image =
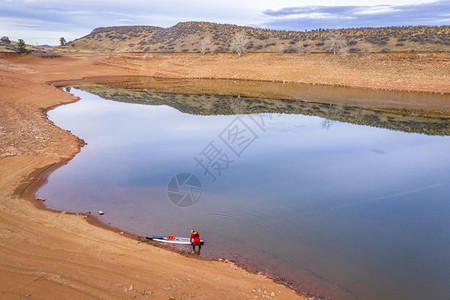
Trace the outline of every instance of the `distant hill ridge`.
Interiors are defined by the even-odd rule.
[[[183,52],[229,52],[231,42],[236,34],[240,32],[245,34],[248,40],[247,50],[251,52],[330,52],[330,41],[332,36],[338,34],[346,41],[346,47],[349,52],[362,52],[365,48],[372,52],[411,51],[450,51],[450,26],[420,26],[398,27],[364,28],[357,28],[334,30],[288,31],[282,30],[273,30],[226,24],[220,24],[205,22],[182,22],[168,28],[152,26],[117,26],[96,28],[88,35],[68,43],[66,47],[81,51],[120,52],[158,52],[162,53]]]

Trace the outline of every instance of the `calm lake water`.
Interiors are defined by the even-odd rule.
[[[46,204],[53,209],[76,212],[106,212],[99,220],[124,230],[143,235],[173,234],[187,236],[191,228],[198,230],[206,242],[200,255],[208,257],[225,257],[283,278],[305,291],[338,299],[450,299],[450,137],[445,134],[448,123],[440,120],[441,135],[414,133],[416,126],[404,121],[410,132],[347,123],[313,115],[291,114],[273,112],[211,115],[202,115],[183,112],[156,100],[155,105],[133,104],[107,100],[78,88],[70,91],[82,99],[78,102],[56,108],[48,113],[50,119],[57,125],[85,140],[88,144],[73,160],[50,175],[48,182],[38,191],[37,196],[46,198]],[[201,183],[201,195],[195,180],[190,186],[182,185],[177,194],[172,179],[176,174],[193,174]],[[193,195],[179,207],[170,200],[173,195]],[[331,116],[345,115],[345,108],[328,108]],[[381,120],[395,121],[393,116],[376,115]],[[238,102],[243,98],[229,97],[219,101]],[[204,97],[190,95],[189,99],[202,103]],[[113,92],[115,100],[129,98]],[[249,99],[246,107],[259,100]],[[168,196],[168,188],[174,192]],[[206,107],[212,102],[204,102]]]

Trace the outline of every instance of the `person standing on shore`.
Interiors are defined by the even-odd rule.
[[[198,245],[199,247],[199,251],[201,248],[200,237],[198,232],[191,229],[191,231],[190,242],[193,247],[194,252],[195,250],[195,246]]]

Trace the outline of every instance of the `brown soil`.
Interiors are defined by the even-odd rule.
[[[53,81],[77,79],[89,76],[139,75],[185,78],[201,77],[288,81],[387,89],[449,93],[449,58],[444,54],[432,54],[423,59],[407,54],[378,55],[367,58],[356,58],[345,61],[329,55],[313,55],[307,56],[271,54],[244,55],[240,58],[230,55],[154,55],[148,58],[137,54],[106,57],[64,57],[48,60],[24,56],[0,56],[0,298],[14,299],[29,296],[36,299],[89,298],[121,299],[126,298],[215,298],[252,299],[256,296],[291,299],[299,296],[291,290],[260,275],[252,274],[230,263],[195,259],[157,247],[153,247],[117,232],[91,225],[85,216],[37,209],[32,198],[32,189],[26,188],[38,179],[45,180],[45,171],[67,161],[79,152],[82,140],[57,127],[47,119],[45,112],[51,107],[75,101],[74,97],[48,84]]]
[[[164,77],[186,78],[224,78],[250,80],[262,80],[284,82],[296,82],[340,86],[401,91],[417,91],[441,93],[450,93],[450,56],[445,53],[434,53],[421,58],[418,54],[404,53],[373,54],[367,57],[353,55],[346,59],[342,59],[339,55],[325,54],[309,54],[311,55],[262,53],[260,54],[248,54],[240,56],[228,54],[174,54],[170,55],[158,54],[126,54],[107,57],[97,63],[125,69],[137,75]]]

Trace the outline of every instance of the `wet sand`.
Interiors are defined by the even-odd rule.
[[[250,299],[266,296],[283,299],[302,298],[291,290],[261,275],[253,274],[229,262],[205,261],[149,245],[115,231],[92,225],[87,216],[37,209],[33,197],[34,182],[40,178],[45,181],[45,173],[66,162],[79,152],[84,141],[55,126],[46,117],[45,111],[55,106],[76,101],[74,97],[50,85],[52,81],[78,79],[91,76],[141,75],[180,78],[219,78],[287,81],[386,89],[449,93],[450,89],[448,82],[449,60],[445,54],[429,55],[425,61],[409,57],[373,56],[370,71],[373,76],[365,76],[370,64],[361,62],[362,58],[345,63],[333,57],[300,58],[288,55],[273,54],[246,55],[239,59],[231,55],[206,56],[188,54],[184,55],[154,55],[150,58],[139,55],[126,55],[103,57],[62,57],[49,60],[23,56],[0,56],[0,287],[1,298],[20,298],[26,296],[37,298],[106,298],[110,299],[137,298],[237,298]],[[404,74],[399,73],[393,69],[403,70]]]

